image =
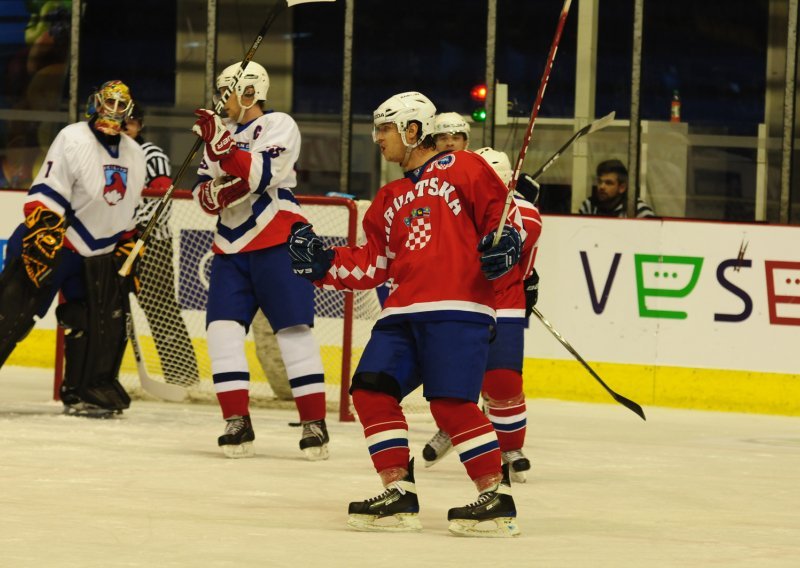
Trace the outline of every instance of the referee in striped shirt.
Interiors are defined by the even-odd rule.
[[[169,224],[173,203],[169,200],[147,244],[146,251],[139,264],[139,275],[141,287],[137,295],[138,302],[144,311],[155,342],[165,380],[169,383],[189,386],[199,381],[196,356],[175,295],[175,274],[174,270],[172,234]],[[146,162],[145,189],[165,192],[171,184],[170,160],[161,148],[143,139],[141,132],[144,126],[144,109],[137,101],[134,105],[131,117],[124,122],[125,133],[140,144],[145,154]],[[159,197],[144,197],[137,212],[136,222],[140,232],[147,225],[159,202]]]
[[[584,200],[579,209],[578,214],[587,215],[622,218],[627,217],[628,173],[627,169],[621,161],[616,159],[602,161],[596,168],[597,185],[591,197]],[[645,202],[637,197],[636,208],[636,218],[642,218],[655,217],[654,210]]]

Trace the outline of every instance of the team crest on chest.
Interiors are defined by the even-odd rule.
[[[421,207],[412,210],[409,216],[404,218],[404,222],[409,230],[409,235],[405,245],[409,250],[419,250],[425,247],[429,241],[431,236],[430,207]]]
[[[104,169],[105,185],[103,189],[103,197],[108,204],[114,206],[124,198],[127,188],[128,168],[116,165],[105,165]]]

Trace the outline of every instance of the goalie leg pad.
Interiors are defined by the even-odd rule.
[[[86,302],[72,302],[59,307],[57,314],[60,323],[70,329],[65,341],[66,367],[62,398],[66,404],[75,404],[75,400],[99,406],[106,410],[120,411],[130,406],[130,398],[117,378],[127,340],[126,320],[127,306],[127,288],[116,272],[116,263],[112,254],[87,258],[83,261],[86,280]]]
[[[5,268],[0,275],[0,368],[4,364],[18,343],[28,335],[35,323],[34,317],[40,310],[44,304],[52,301],[53,293],[49,288],[37,288],[29,281],[23,261],[17,257],[9,260]]]

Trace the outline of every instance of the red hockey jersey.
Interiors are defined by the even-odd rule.
[[[493,284],[482,274],[477,246],[483,236],[497,229],[507,193],[504,184],[482,157],[469,152],[448,152],[434,157],[419,168],[382,187],[362,220],[367,243],[358,247],[334,247],[335,257],[331,269],[317,285],[337,289],[370,289],[388,280],[390,291],[379,319],[405,319],[419,321],[493,321],[495,297]],[[508,223],[513,225],[524,235],[518,209],[512,202]]]
[[[524,229],[527,234],[523,246],[521,260],[513,269],[503,276],[493,281],[496,295],[496,302],[495,306],[498,320],[524,320],[526,304],[523,281],[532,274],[538,240],[542,229],[542,221],[538,209],[531,203],[520,196],[515,195],[514,200],[521,216]]]

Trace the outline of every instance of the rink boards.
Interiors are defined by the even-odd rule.
[[[800,322],[800,255],[792,245],[800,239],[800,227],[667,220],[627,220],[556,216],[546,216],[535,267],[541,276],[539,309],[550,322],[615,390],[645,406],[650,405],[800,415],[800,387],[795,352]],[[532,319],[526,333],[525,388],[527,396],[603,402],[612,400],[539,321]],[[54,321],[51,315],[44,319],[9,359],[9,364],[50,367],[53,363]],[[22,217],[23,194],[0,191],[0,239],[7,239]]]

